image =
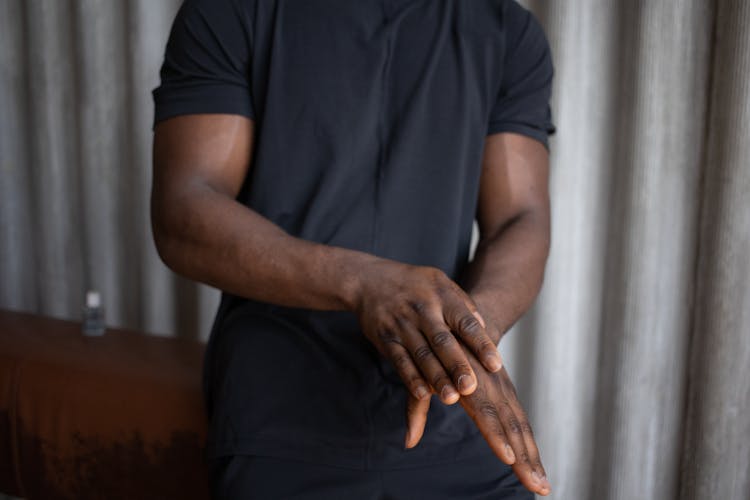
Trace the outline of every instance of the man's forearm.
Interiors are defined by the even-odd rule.
[[[152,217],[157,248],[164,262],[177,273],[240,296],[284,306],[326,310],[353,309],[357,286],[356,279],[358,269],[377,258],[365,253],[320,244],[293,237],[267,219],[223,194],[200,184],[178,195],[155,199]]]
[[[497,344],[506,331],[528,310],[539,292],[543,280],[544,270],[549,250],[549,226],[546,218],[530,210],[513,219],[495,234],[481,237],[474,258],[465,271],[462,281],[464,288],[476,303],[485,320],[495,326],[488,329],[488,333]]]

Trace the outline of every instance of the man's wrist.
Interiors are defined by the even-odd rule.
[[[366,269],[382,258],[363,252],[343,249],[339,249],[342,253],[334,260],[332,272],[337,278],[335,287],[337,299],[345,310],[352,311],[356,311],[359,307],[366,282]]]
[[[500,304],[497,295],[489,292],[476,291],[469,293],[470,298],[474,301],[483,319],[485,320],[487,333],[491,340],[498,345],[505,330],[501,320],[498,316]]]

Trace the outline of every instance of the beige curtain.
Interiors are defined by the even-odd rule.
[[[696,499],[750,499],[750,165],[750,3],[743,0],[622,1],[576,0],[553,2],[526,1],[547,28],[557,68],[553,107],[558,131],[552,142],[553,243],[544,288],[535,306],[500,346],[534,422],[557,499]],[[77,319],[86,289],[101,290],[110,324],[204,339],[217,304],[217,292],[175,277],[160,263],[151,241],[148,214],[152,105],[149,91],[158,83],[158,69],[177,0],[0,0],[0,307]]]

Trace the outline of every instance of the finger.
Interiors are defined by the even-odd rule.
[[[406,348],[392,336],[381,336],[381,344],[383,348],[385,356],[389,359],[403,382],[413,397],[419,400],[425,398],[429,399],[430,390],[427,384]]]
[[[520,423],[507,401],[496,405],[500,421],[506,436],[509,446],[511,447],[516,458],[514,466],[530,478],[531,472],[531,468],[529,454],[522,435]]]
[[[532,492],[544,496],[551,494],[551,487],[549,481],[545,478],[539,479],[529,475],[527,470],[516,464],[511,466],[514,472],[514,473],[525,488]]]
[[[417,399],[409,395],[407,401],[406,417],[407,419],[407,430],[405,438],[405,448],[412,448],[417,445],[423,435],[429,409],[431,398]]]
[[[408,350],[411,356],[423,377],[431,386],[445,404],[453,404],[460,398],[460,394],[456,390],[451,380],[440,361],[436,356],[431,347],[425,340],[424,335],[411,323],[404,320],[399,320],[399,327],[401,328],[404,345]]]
[[[523,440],[528,454],[532,477],[534,481],[549,489],[550,485],[544,468],[541,459],[538,447],[534,437],[532,428],[527,415],[520,405],[511,403],[511,406],[518,419]]]
[[[544,473],[538,467],[540,463],[538,453],[535,444],[533,452],[527,446],[528,439],[525,435],[525,428],[530,428],[527,422],[525,414],[522,410],[518,412],[519,407],[515,408],[510,401],[506,400],[499,403],[499,409],[500,419],[509,443],[513,450],[516,460],[513,465],[514,471],[521,481],[529,490],[542,494],[549,489],[549,484]]]
[[[528,452],[522,452],[514,451],[509,434],[502,422],[501,411],[494,402],[495,397],[488,397],[484,388],[480,387],[473,395],[461,399],[461,404],[474,421],[483,436],[496,456],[506,464],[512,466],[515,473],[523,485],[531,491],[545,496],[552,490],[545,477],[541,482],[533,475],[528,463]]]
[[[440,311],[437,309],[427,314],[422,320],[421,328],[424,336],[428,341],[433,351],[448,374],[454,385],[462,395],[469,395],[476,389],[477,383],[476,376],[462,347],[447,325],[441,320]]]
[[[504,429],[500,421],[499,413],[495,405],[487,396],[483,388],[478,388],[473,395],[461,399],[461,404],[475,423],[480,432],[496,456],[502,461],[508,465],[513,465],[517,459],[509,443]]]
[[[488,371],[497,373],[502,367],[502,360],[496,346],[487,333],[485,328],[477,317],[479,313],[475,306],[462,291],[463,298],[454,297],[444,308],[444,321],[450,328],[469,348]]]
[[[527,414],[520,403],[514,386],[506,370],[504,368],[499,375],[493,376],[499,383],[502,391],[506,396],[501,401],[506,404],[515,416],[520,428],[520,433],[529,456],[529,460],[535,472],[542,478],[546,479],[546,472],[542,464],[538,447],[536,442],[531,424]]]

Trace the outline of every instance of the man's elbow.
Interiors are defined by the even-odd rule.
[[[178,252],[177,249],[179,245],[175,241],[175,237],[171,235],[169,230],[165,229],[164,224],[157,221],[152,214],[152,233],[153,239],[158,256],[165,265],[174,271],[176,266]]]
[[[550,243],[550,220],[549,205],[542,203],[535,203],[519,207],[501,218],[497,218],[492,225],[485,228],[480,227],[480,243],[485,242],[490,242],[501,238],[509,231],[521,231],[531,234],[537,245],[540,245],[548,250]]]

